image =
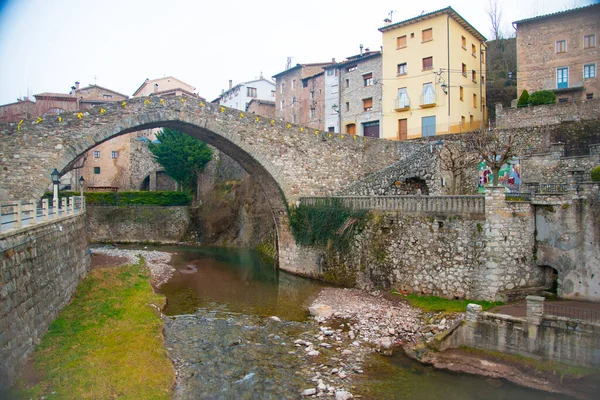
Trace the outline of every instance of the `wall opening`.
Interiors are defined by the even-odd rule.
[[[558,272],[555,268],[545,265],[547,266],[542,266],[544,273],[544,285],[546,290],[554,294],[558,294]]]

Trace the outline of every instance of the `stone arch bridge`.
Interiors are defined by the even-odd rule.
[[[145,97],[93,108],[81,112],[0,125],[0,200],[38,198],[50,184],[50,172],[55,168],[65,172],[77,158],[97,145],[117,136],[139,130],[163,127],[177,129],[210,144],[236,160],[259,183],[271,208],[277,226],[281,268],[300,273],[304,271],[290,234],[286,206],[302,196],[333,195],[363,176],[379,170],[409,155],[415,145],[399,142],[328,133],[246,113],[202,101],[198,99]]]

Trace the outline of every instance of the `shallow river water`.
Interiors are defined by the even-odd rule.
[[[160,247],[159,250],[176,253],[171,261],[178,272],[159,290],[168,298],[165,310],[165,342],[179,373],[175,399],[298,399],[303,390],[317,386],[310,378],[331,369],[338,362],[333,349],[320,349],[321,355],[315,358],[306,357],[294,344],[296,339],[312,340],[319,328],[310,320],[307,308],[311,299],[325,284],[294,276],[278,270],[254,251],[216,248]],[[444,372],[422,365],[398,353],[390,358],[371,353],[360,367],[365,373],[351,374],[342,384],[355,395],[361,395],[363,399],[538,399],[552,400],[566,397],[522,388],[504,381]],[[358,370],[349,359],[344,361],[349,371]],[[278,316],[282,321],[273,320],[268,316]]]

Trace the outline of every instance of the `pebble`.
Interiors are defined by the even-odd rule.
[[[303,396],[311,396],[316,394],[317,393],[317,389],[313,388],[309,388],[311,389],[306,389],[300,394]]]

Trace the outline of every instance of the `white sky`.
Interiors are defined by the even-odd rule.
[[[285,69],[287,56],[293,57],[292,64],[330,61],[334,57],[339,61],[358,52],[360,44],[375,50],[381,46],[381,34],[378,29],[389,12],[394,9],[393,21],[397,22],[450,5],[486,37],[491,37],[483,0],[371,1],[341,0],[231,0],[222,2],[191,0],[0,0],[0,104],[13,102],[19,97],[48,91],[67,93],[77,79],[84,87],[95,82],[99,85],[131,96],[145,79],[172,75],[196,87],[200,95],[212,101],[226,87],[230,78],[236,83],[254,79],[262,72],[267,78]],[[508,32],[513,21],[593,3],[599,0],[499,0],[503,8],[503,20]]]

